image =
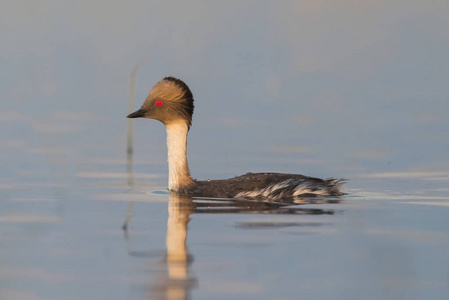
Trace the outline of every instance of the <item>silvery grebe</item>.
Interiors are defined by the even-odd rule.
[[[169,173],[169,190],[195,197],[226,198],[267,199],[274,201],[281,199],[311,196],[339,196],[344,194],[340,189],[344,179],[320,179],[297,174],[267,173],[251,173],[225,180],[211,180],[201,181],[192,179],[188,166],[187,157],[187,135],[191,125],[194,108],[194,101],[192,93],[189,88],[182,80],[172,77],[165,77],[154,85],[140,109],[128,115],[127,118],[150,118],[160,121],[166,126],[167,138]]]

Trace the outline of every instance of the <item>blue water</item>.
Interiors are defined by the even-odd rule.
[[[8,190],[10,197],[3,205],[2,226],[2,293],[9,299],[124,299],[186,299],[173,295],[177,291],[196,299],[295,299],[299,297],[329,299],[349,299],[363,297],[369,299],[443,299],[447,296],[449,227],[446,221],[447,207],[444,201],[419,197],[408,199],[392,196],[351,196],[335,201],[289,207],[271,214],[266,210],[250,209],[243,213],[226,211],[234,205],[218,208],[210,204],[194,212],[181,209],[168,211],[169,194],[160,190],[153,192],[148,188],[115,184],[106,180],[75,188],[24,185],[12,187]],[[167,259],[168,217],[181,219],[185,218],[171,235],[187,233],[186,248],[189,262],[171,264]],[[126,236],[120,227],[128,212],[132,212]],[[183,268],[181,279],[171,273],[177,267]],[[46,194],[53,189],[54,198]]]
[[[0,299],[305,299],[449,299],[449,187],[449,92],[448,37],[449,8],[446,1],[420,2],[282,2],[245,1],[220,3],[110,2],[106,1],[66,3],[42,1],[38,5],[12,1],[1,11],[0,92],[2,107],[0,114],[1,155],[0,160]],[[163,125],[151,120],[134,121],[132,172],[127,164],[126,143],[130,72],[136,67],[135,109],[142,103],[152,85],[166,75],[181,77],[190,87],[195,97],[195,114],[188,142],[189,167],[197,179],[227,178],[250,172],[271,171],[350,179],[345,186],[348,195],[337,199],[323,199],[294,206],[270,207],[174,198],[168,194],[165,135]],[[121,228],[126,218],[129,222],[126,232]]]

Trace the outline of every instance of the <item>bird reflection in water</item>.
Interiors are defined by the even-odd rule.
[[[226,214],[237,213],[253,214],[300,215],[311,215],[336,214],[335,210],[328,209],[306,208],[302,208],[297,204],[340,203],[339,198],[326,199],[310,198],[291,200],[272,202],[261,200],[260,201],[240,199],[211,199],[191,198],[187,196],[178,194],[174,192],[170,192],[169,196],[166,244],[166,249],[165,270],[164,275],[160,276],[156,283],[150,285],[149,299],[160,299],[173,300],[190,299],[191,290],[195,288],[198,284],[198,279],[190,274],[190,267],[193,261],[193,257],[188,251],[186,243],[189,222],[191,214],[205,213],[209,214],[214,213],[222,213]],[[129,238],[128,226],[132,216],[131,209],[123,226],[125,237]],[[277,227],[281,225],[291,226],[292,223],[269,223],[271,224],[263,223],[264,227],[269,226]],[[137,256],[135,252],[129,251],[130,255]],[[308,226],[309,223],[296,223]],[[244,227],[248,229],[248,224]],[[237,228],[243,228],[241,225]]]
[[[190,220],[190,215],[193,211],[193,201],[189,198],[174,194],[171,194],[168,209],[167,235],[166,240],[166,262],[168,278],[162,280],[152,288],[152,298],[159,299],[175,300],[190,299],[190,292],[197,284],[197,280],[189,274],[189,266],[192,262],[192,257],[188,252],[186,244],[188,224]]]

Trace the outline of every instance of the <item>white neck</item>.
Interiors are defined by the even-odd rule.
[[[188,166],[187,159],[187,141],[188,125],[183,121],[173,123],[166,125],[167,137],[168,158],[169,170],[169,190],[176,191],[183,187],[193,183]]]

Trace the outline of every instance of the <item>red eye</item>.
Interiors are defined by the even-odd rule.
[[[156,106],[162,106],[163,103],[162,100],[156,100],[155,103]]]

